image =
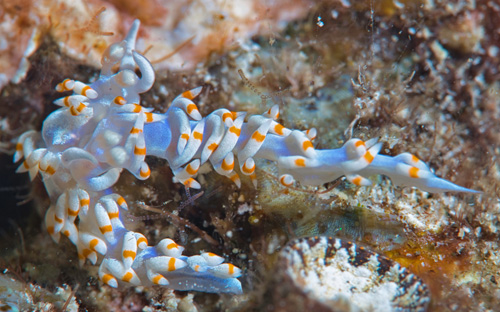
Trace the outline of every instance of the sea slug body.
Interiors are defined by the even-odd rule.
[[[279,181],[287,187],[296,181],[308,185],[319,185],[344,176],[353,184],[363,186],[371,183],[365,176],[376,174],[388,175],[396,185],[415,186],[428,192],[476,192],[435,176],[426,164],[411,154],[405,153],[392,157],[379,154],[382,144],[372,140],[364,142],[358,139],[350,139],[342,148],[329,150],[316,150],[311,142],[317,134],[313,128],[305,131],[287,129],[278,123],[279,109],[276,105],[263,114],[247,117],[245,113],[237,113],[221,108],[203,118],[192,100],[202,92],[201,87],[187,91],[175,98],[165,114],[160,114],[140,105],[140,94],[150,90],[155,80],[155,74],[149,61],[135,50],[135,43],[140,23],[136,19],[125,39],[108,47],[102,58],[102,69],[98,80],[89,85],[68,78],[56,86],[57,91],[74,93],[53,102],[61,107],[45,119],[41,134],[32,130],[21,135],[16,146],[15,162],[25,158],[17,171],[29,173],[32,179],[40,172],[51,202],[45,217],[46,228],[56,243],[63,233],[76,246],[81,264],[88,260],[94,265],[102,258],[98,275],[105,284],[114,287],[121,285],[163,285],[174,289],[213,292],[241,293],[240,269],[214,254],[206,253],[189,257],[182,255],[184,248],[167,238],[150,247],[144,234],[126,230],[120,213],[128,208],[124,198],[111,190],[125,168],[138,179],[145,180],[150,176],[150,169],[144,157],[154,156],[166,159],[174,174],[174,180],[190,188],[200,188],[200,184],[194,179],[202,163],[210,162],[217,173],[229,177],[238,187],[242,184],[235,166],[257,186],[254,159],[263,158],[276,162],[279,170]],[[137,67],[140,73],[140,78],[135,71]]]

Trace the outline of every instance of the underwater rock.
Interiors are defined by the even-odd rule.
[[[430,300],[430,296],[428,288],[419,277],[414,275],[394,261],[352,243],[333,238],[324,237],[298,238],[281,251],[279,261],[280,271],[278,279],[279,287],[275,287],[274,299],[275,309],[285,311],[295,310],[332,311],[426,311]]]
[[[35,284],[20,281],[12,277],[4,270],[0,275],[0,311],[38,311],[42,312],[49,311],[62,311],[75,312],[79,310],[79,306],[70,287],[64,284],[62,287],[57,287],[55,292],[52,292]]]

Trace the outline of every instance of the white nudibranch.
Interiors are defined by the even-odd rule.
[[[60,108],[49,115],[44,122],[41,135],[33,130],[20,135],[14,157],[15,162],[24,159],[17,172],[29,172],[32,179],[40,172],[51,201],[45,220],[48,233],[57,243],[62,232],[76,246],[81,265],[88,259],[93,265],[102,257],[98,275],[105,284],[114,287],[121,285],[164,285],[173,289],[215,292],[241,293],[240,269],[211,252],[189,257],[181,255],[184,249],[168,238],[161,241],[155,246],[149,246],[144,235],[126,229],[119,213],[128,208],[125,199],[110,190],[124,168],[142,180],[149,178],[150,169],[145,160],[146,156],[156,156],[167,160],[174,174],[174,181],[182,183],[188,188],[201,188],[194,178],[202,164],[209,161],[217,173],[228,177],[240,188],[241,181],[235,167],[256,186],[255,159],[262,158],[276,162],[279,170],[279,181],[286,187],[297,181],[306,185],[319,185],[344,176],[352,183],[359,186],[372,184],[365,176],[376,174],[388,175],[396,185],[415,186],[427,192],[477,192],[436,177],[423,162],[411,154],[404,153],[394,157],[379,155],[382,144],[373,139],[366,142],[351,138],[342,148],[329,150],[316,150],[311,142],[316,136],[315,128],[304,131],[287,129],[276,121],[279,116],[279,106],[274,106],[263,114],[248,117],[243,113],[219,109],[205,117],[201,116],[193,100],[203,90],[200,86],[176,97],[165,114],[160,114],[140,105],[140,94],[150,90],[155,80],[155,72],[146,58],[134,50],[139,23],[136,19],[125,39],[108,47],[102,58],[102,70],[98,80],[89,85],[68,79],[55,86],[58,92],[73,91],[73,94],[54,101]],[[136,67],[140,72],[140,78],[135,71]]]

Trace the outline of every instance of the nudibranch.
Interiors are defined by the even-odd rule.
[[[316,150],[311,142],[316,135],[315,129],[303,131],[287,129],[276,121],[279,115],[278,105],[273,107],[263,114],[246,117],[245,113],[234,112],[221,108],[203,118],[192,100],[202,91],[201,87],[187,91],[175,98],[164,115],[140,105],[140,94],[150,90],[155,80],[155,73],[149,61],[134,49],[140,22],[136,19],[125,39],[108,47],[102,58],[102,68],[99,78],[89,85],[82,82],[67,79],[55,86],[57,91],[74,93],[53,102],[62,107],[46,117],[41,133],[29,131],[21,135],[17,143],[14,161],[24,160],[17,171],[29,173],[32,179],[40,172],[51,203],[45,217],[46,228],[56,243],[63,233],[76,246],[81,264],[88,260],[95,265],[100,258],[99,278],[106,284],[115,287],[122,285],[163,285],[174,289],[213,292],[241,293],[240,269],[211,252],[189,257],[182,255],[183,248],[167,237],[154,246],[149,246],[146,237],[125,227],[120,212],[127,209],[127,204],[123,197],[111,191],[124,168],[141,180],[147,179],[151,173],[145,157],[154,156],[166,159],[174,174],[174,180],[184,184],[186,188],[200,188],[199,183],[194,178],[202,164],[209,162],[219,174],[229,177],[239,187],[241,183],[237,170],[257,184],[254,159],[263,158],[276,162],[279,170],[279,181],[287,187],[297,181],[306,185],[320,185],[343,176],[356,185],[369,185],[370,181],[364,177],[374,174],[386,174],[398,185],[415,186],[430,192],[475,192],[435,176],[423,162],[407,152],[394,157],[379,155],[382,144],[373,139],[366,142],[351,138],[342,148],[329,150]]]

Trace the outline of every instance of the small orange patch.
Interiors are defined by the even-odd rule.
[[[108,213],[109,218],[111,219],[118,218],[119,216],[119,211],[115,212],[112,212]]]
[[[374,157],[368,150],[364,155],[365,156],[363,156],[366,161],[366,162],[371,163],[373,161]]]
[[[47,232],[52,235],[54,234],[55,230],[53,226],[48,226],[47,228]]]
[[[23,148],[23,144],[21,143],[17,143],[16,146],[16,151],[21,151]]]
[[[122,278],[122,281],[127,282],[131,282],[129,281],[133,278],[133,274],[130,272],[128,272],[124,274]]]
[[[68,237],[70,236],[70,232],[67,230],[66,230],[63,232],[63,236],[64,235]]]
[[[111,225],[105,225],[107,226],[103,226],[99,228],[102,234],[109,233],[107,232],[112,232],[113,229]]]
[[[54,215],[54,220],[58,223],[63,223],[64,220],[61,218],[60,218],[56,215]]]
[[[210,144],[207,148],[212,151],[212,152],[216,150],[218,146],[218,144],[214,142],[215,143]]]
[[[355,143],[355,147],[364,146],[365,146],[365,142],[360,140]]]
[[[280,179],[281,184],[285,186],[289,186],[290,184],[285,183],[285,176],[282,176]]]
[[[233,264],[228,264],[228,271],[229,275],[233,275],[235,270],[234,271],[235,267]]]
[[[99,240],[97,239],[93,239],[89,242],[89,246],[91,250],[95,251],[95,247],[99,244]]]
[[[131,131],[130,129],[130,134],[137,134],[142,132],[142,130],[134,127],[132,127]]]
[[[63,86],[64,81],[62,82],[57,84],[56,87],[56,91],[59,92],[64,92],[65,90],[64,84]]]
[[[203,134],[199,132],[195,131],[193,133],[193,137],[196,139],[201,141],[203,138]]]
[[[93,253],[93,251],[89,249],[84,249],[82,252],[83,257],[86,258]]]
[[[126,258],[130,258],[135,259],[136,255],[136,252],[131,250],[124,250],[123,253],[123,257]]]
[[[125,199],[121,196],[119,197],[118,197],[117,201],[116,201],[118,205],[122,206],[123,204],[127,204],[126,203]]]
[[[250,168],[249,169],[246,165],[246,162],[242,167],[241,169],[243,170],[241,171],[247,174],[250,174],[254,172],[255,168],[255,164]]]
[[[121,96],[117,96],[114,100],[114,103],[118,105],[122,105],[126,104],[126,100],[122,97]]]
[[[176,259],[172,257],[172,259],[171,257],[168,263],[168,271],[172,271],[176,270]]]
[[[231,118],[233,121],[232,115],[233,117],[232,113],[228,112],[227,112],[222,115],[222,119],[225,121],[227,118]]]
[[[194,111],[198,111],[197,106],[194,104],[189,104],[187,107],[187,113],[190,114]]]
[[[294,161],[296,162],[294,162],[297,167],[303,167],[307,166],[305,164],[305,159],[303,158],[299,158]]]
[[[146,155],[146,148],[144,147],[145,148],[140,148],[136,146],[135,145],[134,154],[137,155]]]
[[[144,242],[147,246],[148,242],[147,239],[144,237],[139,237],[137,240],[137,244],[138,246]]]
[[[148,168],[147,166],[145,171],[142,170],[142,167],[139,173],[142,178],[146,178],[149,177],[151,172],[150,171],[149,166]]]
[[[313,148],[313,145],[311,141],[307,140],[303,142],[303,146],[302,147],[305,152],[308,148]]]
[[[153,276],[152,282],[155,284],[159,284],[160,282],[164,277],[162,275],[158,274],[154,277]]]
[[[226,171],[230,171],[234,169],[234,160],[231,164],[227,164],[227,163],[225,159],[222,161],[221,168]]]
[[[80,206],[88,206],[90,204],[90,200],[88,199],[81,199],[80,202]]]
[[[108,284],[109,284],[110,281],[114,279],[114,277],[110,274],[104,274],[102,278],[103,283]]]
[[[191,175],[192,175],[196,174],[198,170],[192,169],[194,168],[190,165],[192,164],[188,164],[186,168],[186,172]]]
[[[70,96],[66,96],[65,98],[64,96],[63,102],[66,107],[69,107],[70,105],[70,100],[69,102]]]
[[[186,133],[184,133],[180,135],[181,139],[185,139],[187,141],[189,139],[189,135]]]
[[[76,109],[80,114],[81,112],[85,107],[86,109],[86,105],[82,103],[79,103],[79,105]]]
[[[361,184],[362,178],[359,176],[355,177],[352,181],[352,183],[356,185],[356,186],[360,186]]]
[[[420,161],[419,158],[413,155],[411,155],[411,159],[413,163],[414,161],[416,163]]]
[[[153,113],[149,112],[144,114],[146,115],[146,122],[149,123],[153,122]]]
[[[133,112],[136,113],[138,113],[142,111],[142,107],[138,104],[133,104],[134,106]]]
[[[274,128],[274,131],[279,135],[284,135],[283,130],[284,128],[285,127],[280,124],[276,124]]]
[[[55,173],[55,169],[51,166],[50,165],[46,168],[45,172],[50,175],[53,175]]]
[[[234,182],[238,181],[240,180],[238,175],[239,174],[236,173],[232,174],[229,178]]]
[[[239,137],[241,132],[241,129],[237,128],[236,126],[232,126],[229,130],[229,132],[231,132],[235,134]]]
[[[66,79],[62,82],[65,88],[69,88],[67,85],[67,84],[72,82],[72,80],[68,78]]]
[[[72,105],[70,108],[70,112],[72,116],[77,116],[79,114]]]
[[[87,96],[86,92],[92,89],[88,86],[86,86],[82,88],[82,93],[80,94]]]
[[[171,249],[179,247],[178,246],[178,244],[174,243],[169,243],[171,244],[167,245],[167,249]]]
[[[192,178],[187,179],[184,183],[183,182],[184,186],[187,186],[185,187],[190,188],[192,185],[194,181],[194,179]]]
[[[75,211],[68,208],[67,211],[69,216],[75,217],[78,216],[79,212],[79,210],[77,210]]]
[[[194,97],[193,93],[189,90],[184,92],[181,94],[182,97],[192,100]]]
[[[255,131],[252,135],[252,137],[251,138],[260,143],[264,141],[265,137],[265,135],[262,135],[259,131]]]
[[[418,173],[420,169],[419,169],[416,167],[411,167],[409,170],[409,176],[412,178],[419,178],[419,177]]]

